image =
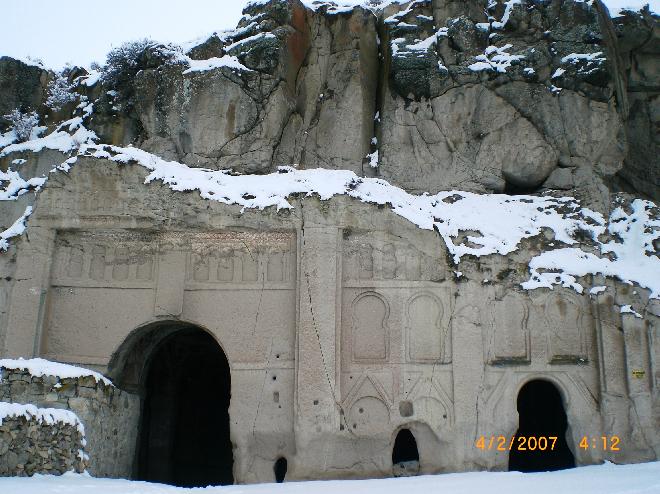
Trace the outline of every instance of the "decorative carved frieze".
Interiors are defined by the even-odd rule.
[[[57,235],[52,282],[54,286],[92,286],[151,287],[155,282],[159,256],[169,251],[186,252],[186,288],[213,287],[220,288],[224,285],[248,284],[292,286],[295,281],[295,234],[276,232],[235,232],[201,233],[169,232],[164,234],[148,232],[122,231],[62,231]]]

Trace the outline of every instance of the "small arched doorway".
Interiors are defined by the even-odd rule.
[[[116,383],[124,389],[138,391],[142,399],[142,405],[136,453],[135,479],[164,483],[185,487],[197,487],[233,484],[233,455],[230,437],[229,410],[231,391],[231,380],[229,364],[223,350],[209,333],[193,325],[169,322],[156,324],[138,331],[127,340],[114,357],[118,374]]]
[[[286,477],[288,467],[288,463],[286,457],[279,457],[275,463],[273,468],[275,477],[275,483],[283,483]]]
[[[552,471],[575,467],[575,460],[573,454],[567,444],[566,437],[568,422],[561,395],[556,386],[549,381],[536,379],[527,383],[520,390],[517,400],[517,408],[519,416],[519,426],[514,443],[517,447],[521,445],[526,449],[512,448],[509,457],[509,470],[526,472]],[[557,437],[553,444],[552,438]]]
[[[393,476],[397,477],[418,475],[420,469],[419,454],[416,440],[410,429],[404,428],[399,431],[395,439],[392,454]]]

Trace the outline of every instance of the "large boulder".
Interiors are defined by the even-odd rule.
[[[48,71],[38,62],[23,61],[8,57],[3,55],[0,59],[0,132],[4,131],[9,124],[1,118],[17,108],[24,112],[43,110],[42,105],[45,99],[46,89],[52,74]]]

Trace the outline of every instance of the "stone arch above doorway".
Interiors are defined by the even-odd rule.
[[[416,438],[409,428],[402,428],[397,432],[392,449],[393,476],[397,477],[418,475],[420,468],[420,457]]]
[[[233,454],[230,436],[229,408],[231,393],[231,377],[229,364],[224,352],[212,335],[200,327],[187,323],[169,321],[156,323],[139,329],[130,335],[113,356],[109,369],[118,386],[140,394],[141,400],[140,424],[134,466],[134,476],[138,479],[189,487],[233,484]]]

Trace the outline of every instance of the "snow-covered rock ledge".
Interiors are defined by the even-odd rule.
[[[293,195],[318,195],[323,201],[339,195],[346,195],[366,203],[391,206],[392,211],[423,229],[436,230],[443,240],[457,267],[466,256],[508,255],[519,249],[522,241],[549,231],[555,240],[544,244],[545,251],[529,260],[529,279],[522,284],[523,289],[548,288],[558,285],[583,293],[584,287],[579,278],[590,274],[606,276],[647,289],[651,298],[660,298],[660,262],[653,243],[660,239],[660,215],[654,202],[638,199],[615,207],[609,218],[580,204],[578,200],[568,197],[491,194],[479,194],[453,190],[431,195],[414,195],[381,179],[359,177],[351,171],[320,169],[299,170],[290,166],[280,166],[277,172],[265,175],[233,175],[230,171],[193,168],[181,163],[166,160],[140,149],[95,144],[92,134],[82,143],[76,135],[85,128],[78,122],[68,144],[78,152],[62,163],[54,165],[51,173],[67,172],[76,162],[78,156],[87,156],[123,164],[137,164],[150,171],[144,183],[160,181],[175,191],[197,191],[203,199],[240,206],[244,209],[293,208],[287,198]],[[10,184],[13,194],[6,192],[0,199],[8,200],[26,191],[17,184],[22,183],[38,192],[46,183],[45,178],[25,180],[18,175]],[[60,131],[52,133],[52,148],[48,137],[22,144],[21,151],[62,148],[62,136]],[[5,232],[0,232],[0,249],[6,249],[8,238],[22,234],[30,209]]]

